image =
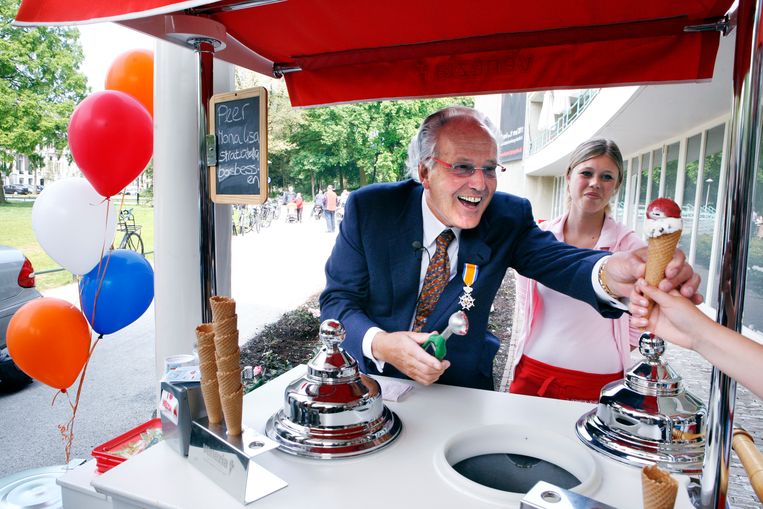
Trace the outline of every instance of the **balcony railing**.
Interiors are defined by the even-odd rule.
[[[586,89],[579,95],[577,99],[567,110],[557,117],[553,126],[546,130],[540,132],[535,139],[531,140],[529,151],[531,155],[538,152],[555,139],[567,129],[583,112],[590,104],[595,96],[598,94],[600,89]]]

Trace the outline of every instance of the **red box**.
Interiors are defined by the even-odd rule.
[[[161,439],[161,431],[162,427],[160,418],[156,418],[146,422],[107,442],[94,448],[91,455],[96,459],[97,471],[103,473],[116,466],[133,456],[141,452]],[[157,439],[145,444],[144,433]]]

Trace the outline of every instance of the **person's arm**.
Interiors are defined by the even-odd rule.
[[[763,366],[763,345],[747,338],[713,321],[674,289],[669,294],[648,285],[641,279],[636,287],[643,295],[632,298],[630,306],[633,324],[648,329],[657,335],[677,345],[694,350],[725,373],[734,378],[749,389],[759,397],[763,399],[763,378],[759,374]],[[649,313],[647,308],[648,301],[645,296],[657,303]]]

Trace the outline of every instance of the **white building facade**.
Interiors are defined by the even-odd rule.
[[[627,87],[551,92],[542,91],[523,94],[525,103],[524,135],[521,159],[503,162],[509,170],[499,178],[498,190],[529,198],[537,220],[550,219],[564,212],[566,185],[564,177],[571,152],[581,143],[593,137],[611,138],[618,144],[623,154],[626,172],[623,184],[612,204],[613,217],[641,235],[646,205],[658,197],[670,197],[681,206],[685,226],[680,246],[702,278],[701,292],[707,297],[702,309],[714,318],[718,295],[719,266],[722,256],[722,212],[725,202],[727,177],[725,171],[729,148],[728,137],[732,95],[731,82],[733,38],[722,41],[713,80],[705,83]],[[745,296],[743,323],[747,335],[763,341],[763,194],[763,171],[759,166],[755,192]],[[507,137],[505,112],[507,101],[506,94],[477,97],[475,106],[492,117]],[[508,130],[516,131],[510,124]]]

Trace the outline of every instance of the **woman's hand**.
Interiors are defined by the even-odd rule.
[[[650,286],[641,278],[637,283],[631,296],[629,308],[632,315],[631,325],[644,328],[669,341],[685,348],[695,349],[699,328],[707,327],[707,322],[713,322],[688,299],[684,297],[675,289],[667,293],[657,288]],[[656,304],[650,311],[648,298]]]

